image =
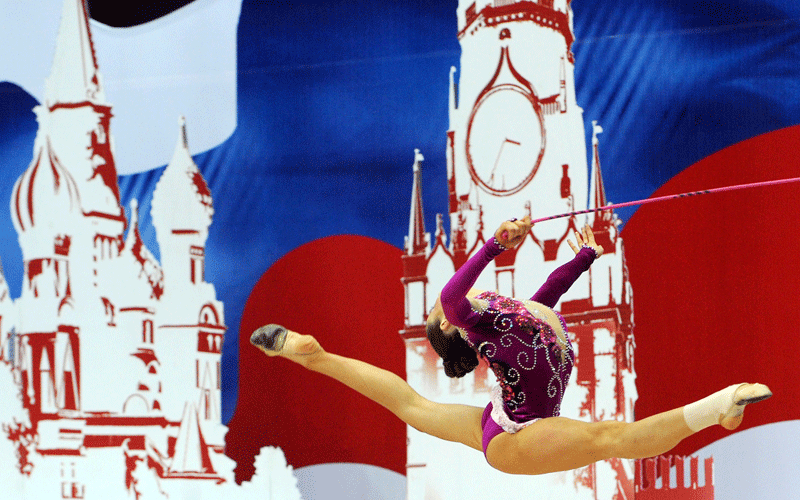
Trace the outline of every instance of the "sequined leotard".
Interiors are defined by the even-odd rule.
[[[490,439],[505,430],[512,432],[537,419],[559,415],[561,402],[574,362],[574,353],[566,332],[566,324],[560,316],[551,309],[581,274],[587,270],[596,257],[595,251],[588,247],[583,247],[573,260],[552,272],[546,282],[528,302],[498,295],[493,292],[484,292],[471,300],[466,296],[482,271],[504,249],[492,238],[466,263],[458,270],[443,289],[440,298],[445,317],[462,331],[466,340],[480,356],[487,360],[498,379],[502,393],[502,413],[490,403],[484,413],[484,453]],[[486,421],[490,412],[496,424],[487,430]],[[511,421],[504,425],[504,414]]]

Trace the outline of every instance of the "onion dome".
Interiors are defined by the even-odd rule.
[[[69,172],[63,167],[53,150],[47,137],[39,141],[35,156],[31,164],[14,185],[11,200],[12,221],[19,236],[19,242],[26,260],[49,257],[58,254],[55,242],[74,232],[74,217],[81,213],[79,192],[77,184]]]
[[[206,233],[211,223],[214,211],[209,188],[193,160],[189,151],[186,132],[185,120],[182,116],[179,121],[180,136],[172,158],[158,182],[153,193],[151,214],[154,226],[167,234],[174,231]]]
[[[132,256],[136,270],[136,276],[146,276],[151,298],[159,299],[162,294],[164,289],[163,276],[163,272],[158,261],[145,245],[141,237],[138,227],[138,204],[134,198],[131,202],[131,221],[130,226],[122,254],[128,253]]]

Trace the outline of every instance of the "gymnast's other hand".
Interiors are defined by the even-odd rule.
[[[508,221],[504,221],[495,232],[495,238],[499,244],[508,249],[513,248],[523,241],[524,237],[528,234],[532,226],[530,215],[520,219],[512,219]]]
[[[577,255],[582,246],[588,246],[595,250],[597,257],[598,258],[603,255],[604,251],[603,247],[596,243],[592,230],[587,223],[582,229],[582,235],[580,231],[575,231],[575,234],[577,245],[570,240],[567,241],[573,251]]]

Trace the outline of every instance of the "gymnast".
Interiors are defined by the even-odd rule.
[[[503,222],[493,236],[446,284],[427,319],[427,338],[441,358],[448,377],[461,377],[478,366],[478,355],[487,360],[499,382],[486,409],[466,405],[433,403],[420,395],[397,375],[369,364],[325,351],[314,337],[293,332],[278,325],[265,325],[254,332],[250,341],[269,356],[281,356],[337,380],[378,403],[415,429],[445,440],[461,443],[483,452],[489,465],[505,473],[534,475],[575,469],[612,457],[628,459],[646,458],[666,453],[689,435],[716,424],[732,431],[741,424],[745,405],[769,398],[772,394],[764,384],[734,384],[699,401],[633,422],[605,421],[589,423],[559,416],[561,401],[575,360],[563,318],[551,308],[603,251],[588,225],[575,233],[576,243],[567,241],[576,255],[573,260],[555,270],[531,300],[522,301],[471,288],[484,268],[500,253],[519,244],[531,230],[531,219],[527,217]]]

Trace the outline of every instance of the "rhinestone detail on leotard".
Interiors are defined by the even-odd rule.
[[[491,328],[495,333],[491,339],[478,339],[476,334],[468,333],[467,340],[480,356],[486,359],[490,368],[496,376],[501,387],[504,405],[513,418],[520,411],[527,415],[519,415],[520,419],[524,419],[531,410],[524,405],[529,399],[527,392],[537,384],[541,385],[538,399],[545,395],[551,401],[548,405],[550,412],[537,407],[543,414],[537,416],[557,416],[560,411],[560,403],[572,366],[574,355],[568,339],[564,350],[551,324],[533,315],[523,302],[491,292],[484,292],[471,301],[473,310],[491,323]],[[535,372],[537,377],[548,379],[531,381],[527,372]],[[566,325],[562,323],[566,333]]]

